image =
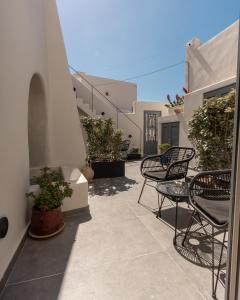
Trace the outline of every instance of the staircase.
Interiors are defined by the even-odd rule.
[[[75,90],[78,109],[86,115],[93,117],[108,117],[112,118],[115,128],[121,129],[123,133],[123,139],[128,139],[130,135],[132,136],[131,141],[132,146],[139,148],[141,154],[142,146],[142,131],[141,127],[136,124],[130,117],[135,113],[124,113],[114,104],[99,90],[94,86],[80,73],[70,66],[69,67],[72,72],[73,72],[72,77],[73,86]]]

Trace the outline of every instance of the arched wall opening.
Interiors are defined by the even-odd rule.
[[[46,104],[46,100],[44,88],[42,81],[39,75],[35,74],[32,78],[30,84],[29,92],[28,111],[28,133],[29,155],[29,166],[32,171],[36,170],[46,165],[46,156],[47,136],[46,129],[47,125]]]

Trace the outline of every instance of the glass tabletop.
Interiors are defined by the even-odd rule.
[[[186,182],[181,180],[172,180],[174,181],[169,181],[158,183],[157,187],[156,185],[156,190],[160,193],[166,195],[164,196],[168,196],[178,198],[188,198],[189,194],[189,183]]]

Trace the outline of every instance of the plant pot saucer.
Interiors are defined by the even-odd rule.
[[[58,234],[63,231],[64,227],[65,227],[65,223],[63,223],[59,226],[58,230],[55,231],[55,232],[48,235],[37,235],[31,231],[31,227],[29,228],[28,233],[29,236],[34,239],[45,239],[50,238]]]

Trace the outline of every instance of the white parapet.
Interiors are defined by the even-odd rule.
[[[89,206],[88,205],[88,182],[84,176],[80,171],[78,168],[75,168],[67,166],[63,166],[61,167],[64,178],[65,181],[70,182],[70,185],[73,190],[72,198],[68,198],[64,200],[63,205],[63,211],[66,211],[73,210],[85,207]]]

